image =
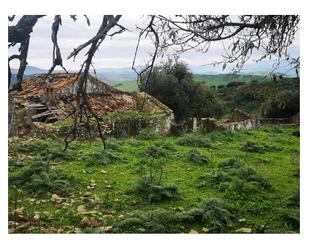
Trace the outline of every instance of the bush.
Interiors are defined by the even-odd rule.
[[[140,153],[141,156],[148,157],[157,158],[155,159],[162,157],[166,157],[171,152],[165,149],[160,146],[148,146],[144,151]]]
[[[225,190],[227,187],[227,183],[230,181],[231,177],[226,173],[221,170],[211,170],[213,171],[204,174],[198,177],[198,180],[199,182],[197,186],[199,188],[208,187],[212,187],[217,189],[221,191]]]
[[[242,166],[241,162],[238,160],[234,158],[233,158],[226,160],[222,162],[218,165],[218,167],[225,170],[229,169],[238,168]]]
[[[116,227],[119,232],[130,233],[178,233],[183,231],[183,227],[181,225],[183,218],[181,214],[163,209],[157,209],[147,212],[136,212],[130,217],[125,218],[119,221],[116,225]]]
[[[123,157],[115,154],[109,151],[105,150],[96,150],[81,158],[86,162],[86,166],[96,166],[114,164],[112,163],[126,162],[126,158]]]
[[[291,136],[300,137],[300,131],[298,130],[297,131],[293,131],[291,134],[293,135]]]
[[[15,151],[21,153],[29,154],[33,156],[41,156],[43,160],[61,161],[65,161],[73,159],[72,158],[68,151],[64,152],[63,153],[64,146],[57,142],[53,140],[49,139],[45,140],[37,140],[33,141],[28,144],[19,144],[11,145],[11,148]]]
[[[241,148],[242,151],[249,152],[255,152],[260,153],[264,152],[264,147],[260,145],[258,145],[254,142],[250,141],[247,141]]]
[[[281,149],[272,145],[266,144],[256,144],[255,142],[251,141],[247,141],[241,148],[242,151],[249,152],[255,152],[260,153],[276,151],[280,151]]]
[[[202,201],[198,204],[197,208],[190,209],[186,214],[186,220],[195,222],[208,228],[211,233],[227,232],[229,228],[233,225],[234,216],[231,214],[230,209],[227,204],[220,199],[216,198],[207,198]]]
[[[298,232],[299,232],[300,224],[300,218],[299,209],[297,210],[290,211],[285,211],[281,216],[283,221],[286,226],[290,226],[291,227]]]
[[[176,152],[177,151],[174,145],[170,143],[166,142],[162,142],[163,141],[159,142],[155,142],[154,145],[155,146],[167,151],[174,152]]]
[[[233,178],[233,180],[230,185],[229,187],[229,191],[237,194],[238,195],[246,198],[250,196],[248,195],[254,194],[258,192],[258,188],[257,187],[254,183],[248,182],[239,178]]]
[[[121,151],[122,149],[121,145],[119,143],[116,139],[112,139],[108,141],[107,144],[107,149],[110,150],[117,151]]]
[[[184,146],[196,147],[209,148],[211,147],[211,141],[207,138],[200,135],[200,136],[194,134],[191,134],[187,135],[178,139],[176,143],[179,145]]]
[[[24,187],[30,192],[37,194],[44,194],[48,192],[51,192],[59,194],[67,195],[71,190],[70,184],[73,180],[73,179],[60,170],[50,169],[47,163],[42,161],[33,161],[28,165],[24,167],[19,171],[9,175],[9,184],[14,185],[20,187]]]
[[[300,206],[300,192],[299,188],[293,192],[287,199],[287,207],[294,207],[299,208]]]
[[[188,151],[186,155],[187,160],[192,162],[196,164],[208,164],[209,162],[209,160],[205,155],[201,154],[198,150],[194,149],[193,149],[189,151]]]
[[[149,203],[157,203],[165,201],[173,200],[177,200],[181,198],[181,195],[178,190],[177,186],[173,185],[170,185],[162,186],[158,184],[152,182],[149,178],[150,177],[141,177],[138,182],[136,186],[133,189],[133,193],[143,197],[144,199],[148,200]]]
[[[143,129],[145,130],[141,130],[137,136],[135,138],[139,140],[154,140],[160,137],[161,136],[157,133],[148,129]]]

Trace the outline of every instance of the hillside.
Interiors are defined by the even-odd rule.
[[[203,81],[207,82],[207,85],[212,86],[225,85],[229,83],[230,82],[236,82],[234,81],[241,82],[246,82],[256,80],[261,80],[265,79],[265,77],[261,75],[245,74],[218,74],[214,75],[200,74],[194,74],[193,76],[195,81]]]

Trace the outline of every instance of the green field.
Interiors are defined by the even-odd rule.
[[[137,84],[137,81],[135,80],[128,80],[126,81],[119,81],[109,82],[110,85],[120,90],[126,91],[130,92],[139,91]]]
[[[224,74],[212,75],[198,74],[194,74],[193,77],[195,81],[202,81],[207,82],[207,85],[212,86],[225,85],[229,83],[230,82],[248,82],[256,80],[260,81],[261,80],[265,80],[265,77],[261,75],[257,75],[237,74]]]
[[[194,74],[193,76],[193,80],[207,83],[207,85],[212,86],[225,85],[229,83],[230,82],[248,82],[256,80],[261,81],[261,80],[265,80],[265,77],[261,75],[255,75],[237,74],[239,75],[233,74],[224,74],[212,75],[198,74]],[[118,89],[130,92],[137,91],[139,91],[136,81],[137,80],[129,80],[125,81],[109,81],[109,84],[114,87]]]
[[[9,142],[9,232],[14,233],[131,233],[233,233],[238,232],[299,233],[299,139],[297,127],[265,126],[257,130],[234,132],[216,132],[205,134],[189,134],[177,137],[173,136],[160,136],[147,131],[134,138],[108,140],[108,151],[103,151],[101,142],[97,140],[72,143],[67,151],[63,152],[63,140],[50,140],[20,139]]]

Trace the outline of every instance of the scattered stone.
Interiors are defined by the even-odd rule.
[[[31,225],[29,222],[25,222],[27,223],[23,223],[17,226],[16,229],[17,230],[21,230],[27,228]]]
[[[105,232],[111,232],[113,230],[113,226],[106,226],[104,229]]]
[[[93,199],[90,200],[90,202],[94,205],[96,205],[100,203],[101,201],[101,199],[95,194],[93,198]]]
[[[91,226],[91,223],[88,217],[83,217],[83,218],[80,223],[81,228],[82,227],[86,227]]]
[[[252,231],[252,229],[250,228],[240,228],[236,230],[236,232],[243,233],[251,233]]]
[[[87,211],[84,205],[81,205],[77,207],[77,211],[82,214],[82,213]]]
[[[244,218],[242,218],[238,220],[238,222],[242,223],[246,221],[246,219]]]
[[[96,210],[88,211],[86,209],[84,205],[79,205],[81,206],[78,206],[77,210],[80,214],[84,215],[97,214],[97,211]]]
[[[64,198],[60,197],[56,194],[52,194],[51,200],[59,204],[64,202],[67,200]]]
[[[110,185],[106,185],[106,188],[112,188],[112,186]]]
[[[18,214],[23,214],[24,207],[19,208],[15,209],[15,213]]]
[[[99,171],[103,174],[104,174],[108,173],[104,170]]]
[[[75,228],[74,231],[74,233],[82,233],[82,230],[79,228]]]
[[[90,192],[86,192],[81,196],[88,197],[92,195],[92,193]]]
[[[191,229],[189,233],[190,234],[197,234],[199,233],[195,230]]]
[[[50,212],[46,211],[45,211],[42,213],[46,216],[50,216]]]
[[[39,221],[40,219],[40,213],[36,213],[33,217],[34,222],[35,221]]]
[[[209,233],[209,229],[205,227],[203,227],[202,230],[204,233]]]

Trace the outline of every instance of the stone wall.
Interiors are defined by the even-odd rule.
[[[154,114],[147,116],[139,115],[121,118],[106,119],[101,122],[101,127],[103,132],[107,135],[113,137],[129,137],[137,135],[140,131],[144,129],[148,129],[154,131],[163,135],[169,134],[173,118],[172,114],[161,113],[159,114]],[[71,129],[71,124],[56,125],[38,122],[34,122],[33,128],[30,134],[35,137],[65,137]],[[83,127],[79,127],[78,133],[80,138],[88,138],[89,135],[87,130]],[[91,137],[97,137],[99,136],[96,125],[93,121],[90,126],[91,130]]]

